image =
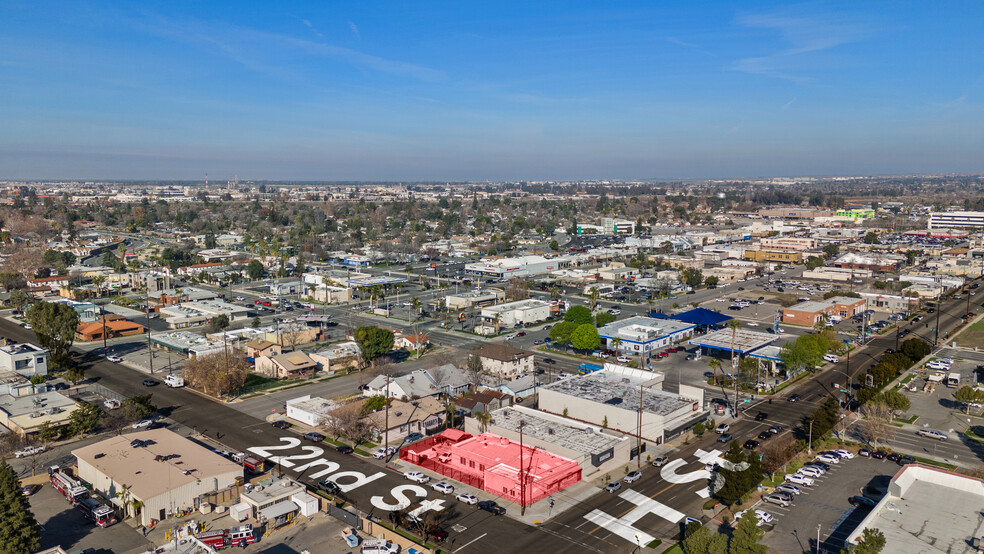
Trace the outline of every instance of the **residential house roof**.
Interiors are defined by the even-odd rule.
[[[505,362],[510,362],[516,359],[529,357],[535,355],[531,352],[501,344],[486,344],[473,351],[473,353],[483,358],[487,358]]]

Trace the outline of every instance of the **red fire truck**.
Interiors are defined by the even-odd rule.
[[[241,452],[233,455],[233,460],[241,464],[244,468],[252,473],[262,473],[264,470],[264,464],[263,460],[257,458]]]
[[[196,535],[197,539],[206,545],[217,550],[232,546],[244,547],[255,542],[256,538],[252,526],[247,524],[229,529],[212,531],[207,532]]]
[[[79,481],[63,471],[57,466],[54,466],[49,469],[49,477],[51,485],[63,495],[70,502],[74,505],[88,496],[88,491]]]
[[[83,498],[75,505],[85,517],[100,527],[105,528],[118,522],[112,509],[92,498]]]

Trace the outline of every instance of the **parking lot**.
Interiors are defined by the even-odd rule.
[[[815,552],[818,530],[823,551],[840,552],[844,540],[868,512],[868,508],[852,506],[848,501],[849,497],[861,494],[865,487],[872,486],[877,489],[885,490],[890,479],[900,468],[893,462],[862,457],[831,464],[831,469],[816,479],[812,487],[799,486],[802,493],[793,497],[793,502],[786,507],[761,501],[752,508],[764,510],[773,516],[772,524],[764,527],[766,533],[764,541],[774,552]],[[880,496],[868,494],[876,499]]]
[[[80,550],[90,548],[99,553],[136,553],[145,551],[153,545],[138,531],[126,523],[118,523],[106,528],[100,528],[91,523],[56,490],[46,482],[37,493],[30,497],[31,510],[43,528],[41,539],[42,549],[60,546],[67,551]]]

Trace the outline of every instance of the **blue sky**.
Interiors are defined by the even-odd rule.
[[[41,2],[9,0],[0,4],[0,178],[116,178],[213,179],[386,180],[449,180],[748,177],[774,175],[885,174],[920,172],[978,172],[984,170],[984,36],[978,28],[984,16],[982,2],[606,2]]]

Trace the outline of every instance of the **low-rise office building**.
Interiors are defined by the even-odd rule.
[[[6,369],[19,374],[29,379],[35,376],[46,376],[48,372],[48,350],[29,343],[21,343],[17,344],[8,344],[0,346],[0,369]]]
[[[488,307],[482,309],[481,314],[484,326],[495,328],[495,321],[498,316],[498,326],[509,328],[519,325],[547,320],[551,314],[551,302],[533,299],[527,299]]]
[[[445,304],[448,309],[453,310],[466,310],[476,306],[487,306],[496,304],[505,300],[505,294],[503,290],[494,288],[486,288],[462,292],[455,294],[449,294],[445,299]]]
[[[905,257],[884,253],[871,253],[849,252],[835,259],[831,265],[836,268],[851,269],[857,269],[884,272],[893,272],[900,268],[905,261]]]
[[[603,425],[631,436],[641,433],[642,440],[661,445],[667,437],[676,435],[691,427],[704,417],[702,410],[704,394],[701,388],[681,384],[679,395],[661,390],[664,374],[605,363],[603,369],[586,375],[572,377],[541,386],[538,393],[540,410],[555,414],[563,414],[572,419],[596,425]],[[639,426],[640,410],[642,419],[641,432]]]
[[[78,407],[77,403],[63,394],[53,390],[21,396],[16,396],[9,394],[0,395],[0,424],[21,436],[25,436],[40,431],[42,426],[46,424],[54,428],[59,428],[69,424],[71,415]],[[11,392],[24,392],[13,389],[8,385],[7,389]]]
[[[635,316],[610,323],[599,329],[599,334],[605,346],[609,349],[632,356],[649,354],[692,336],[697,325],[668,319],[659,319],[642,316]]]
[[[839,296],[824,300],[803,302],[783,309],[782,322],[807,326],[813,326],[823,318],[827,316],[837,316],[843,318],[848,318],[865,311],[865,299]]]
[[[246,319],[248,315],[248,309],[242,306],[222,301],[204,300],[203,301],[187,302],[176,305],[166,306],[160,309],[161,317],[165,318],[170,328],[175,329],[201,325],[205,324],[213,318],[224,315],[232,322]]]
[[[227,490],[242,483],[243,470],[240,465],[168,429],[155,429],[115,436],[72,451],[77,460],[79,477],[92,485],[93,489],[121,509],[128,515],[137,517],[142,525],[147,526],[154,522],[160,522],[183,510],[198,510],[203,496]],[[134,501],[140,503],[139,513],[135,513]]]
[[[465,264],[465,271],[469,273],[478,274],[501,279],[508,279],[514,277],[521,277],[545,274],[566,267],[570,262],[565,258],[547,258],[540,256],[524,256],[515,258],[487,259],[477,263]]]

